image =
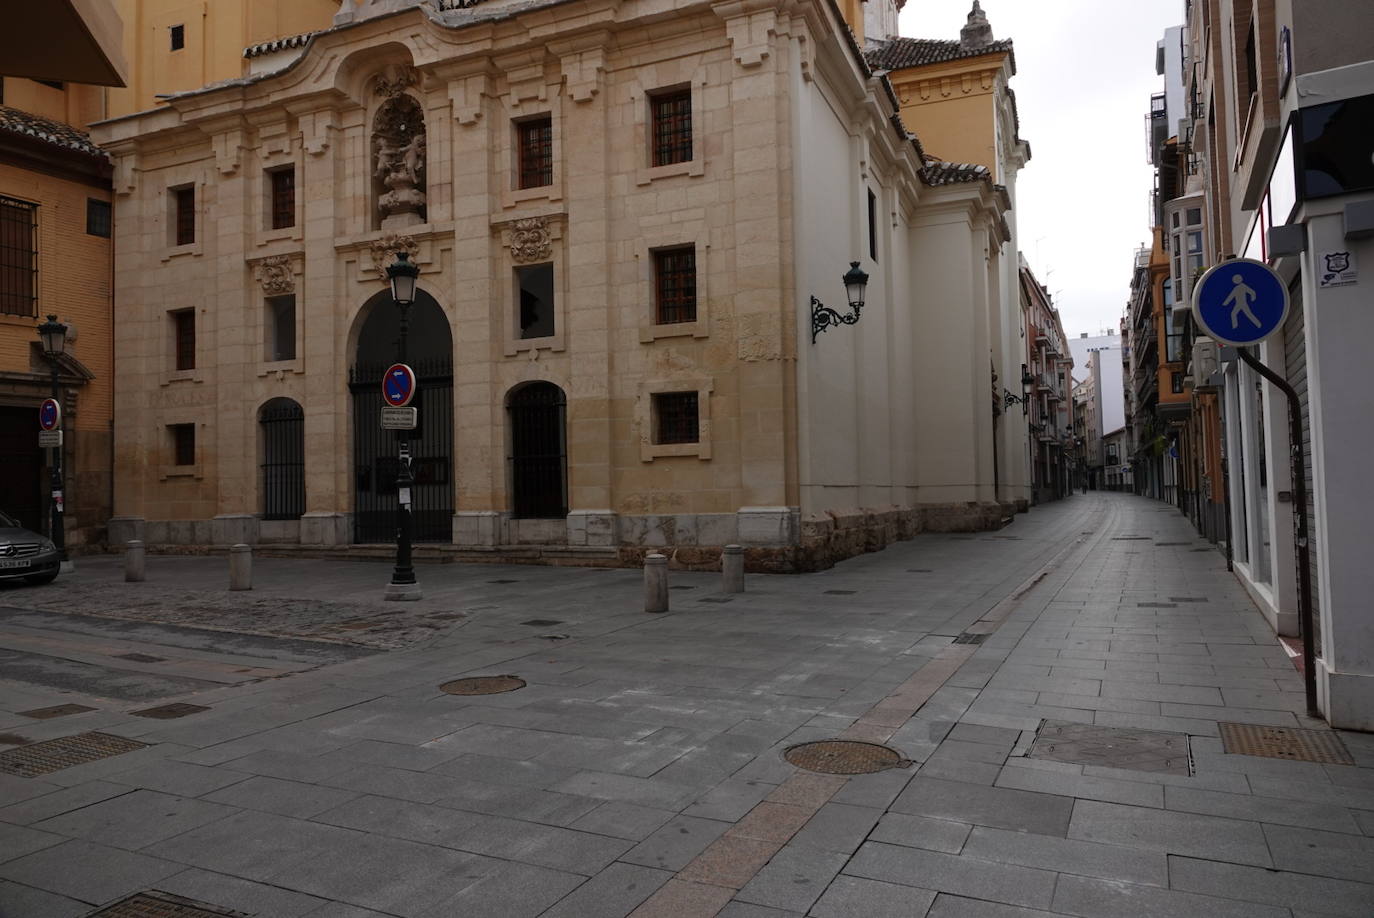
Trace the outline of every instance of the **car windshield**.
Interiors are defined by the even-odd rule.
[[[22,528],[20,523],[2,511],[0,511],[0,527],[11,528]]]

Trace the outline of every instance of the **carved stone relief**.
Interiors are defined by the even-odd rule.
[[[423,223],[426,218],[426,132],[423,112],[417,99],[405,91],[415,80],[415,70],[407,67],[392,69],[374,79],[375,92],[385,99],[375,115],[371,144],[373,161],[374,187],[379,225],[383,229],[399,228]]]
[[[419,244],[413,237],[391,231],[371,242],[369,248],[374,268],[380,280],[387,281],[386,268],[392,261],[396,252],[405,251],[412,262],[418,262]]]
[[[291,255],[278,255],[266,257],[257,262],[257,273],[258,279],[266,296],[275,296],[295,293],[295,278]]]
[[[549,260],[552,249],[552,242],[547,219],[542,216],[516,220],[511,226],[510,239],[511,259],[518,263],[541,262]]]

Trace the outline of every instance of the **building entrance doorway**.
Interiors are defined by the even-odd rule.
[[[38,445],[38,413],[36,404],[31,407],[0,407],[0,509],[29,529],[41,533],[47,530],[44,520],[43,482],[44,456]]]

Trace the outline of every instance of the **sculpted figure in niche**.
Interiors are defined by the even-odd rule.
[[[381,107],[376,116],[372,138],[374,169],[374,185],[377,195],[377,210],[380,228],[393,229],[422,223],[426,220],[425,167],[426,145],[423,115],[419,103],[411,96],[402,92],[391,96]]]

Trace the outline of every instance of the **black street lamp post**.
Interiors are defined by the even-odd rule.
[[[398,430],[398,473],[397,480],[398,502],[397,549],[395,565],[387,593],[387,599],[416,600],[421,598],[421,592],[415,575],[412,558],[413,520],[411,508],[413,480],[409,443],[409,430]],[[401,251],[396,254],[396,261],[387,267],[386,272],[390,283],[393,301],[399,309],[398,363],[406,363],[409,314],[409,310],[414,301],[419,267],[409,261],[408,252]]]
[[[70,563],[65,549],[65,530],[63,508],[62,445],[53,448],[51,467],[51,491],[50,504],[51,508],[50,537],[58,551],[60,564],[64,567]],[[59,383],[60,368],[58,358],[65,352],[68,326],[58,321],[56,315],[47,315],[47,321],[37,327],[44,353],[51,365],[51,398],[60,404]]]

